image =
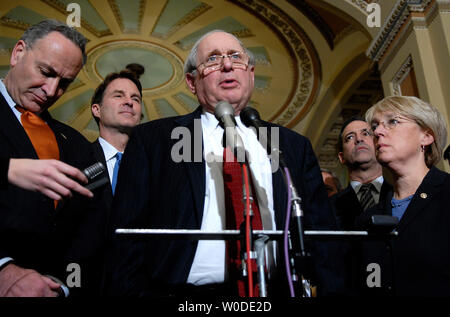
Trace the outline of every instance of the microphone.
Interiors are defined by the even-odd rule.
[[[98,162],[82,170],[82,173],[86,176],[88,180],[88,184],[84,187],[92,191],[93,190],[109,182],[109,180],[105,173],[106,169],[104,165],[100,162]],[[94,181],[93,182],[94,179],[98,179]],[[92,183],[90,182],[93,181]]]
[[[230,104],[226,101],[219,101],[216,105],[214,113],[215,117],[223,124],[225,132],[225,138],[224,147],[229,146],[234,154],[238,157],[238,153],[245,153],[243,142],[240,136],[236,130],[236,122],[234,116],[234,110]]]
[[[260,139],[264,137],[259,134],[260,128],[264,128],[266,131],[266,135],[264,135],[265,143],[261,142],[263,146],[267,145],[268,149],[270,149],[270,154],[274,154],[275,157],[279,158],[279,160],[281,167],[286,167],[284,160],[281,154],[282,154],[278,147],[272,146],[271,141],[271,136],[270,129],[268,129],[260,118],[260,116],[257,110],[248,106],[241,110],[240,115],[241,121],[248,127],[253,127],[255,128]]]

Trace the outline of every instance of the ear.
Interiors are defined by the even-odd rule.
[[[196,93],[195,80],[195,76],[193,74],[189,73],[188,72],[185,76],[185,79],[188,87],[191,92],[195,95]]]
[[[250,66],[251,79],[252,85],[252,90],[254,87],[254,71],[255,67],[254,66]]]
[[[343,152],[338,152],[338,158],[341,164],[345,164],[345,160],[343,156]]]
[[[432,135],[431,131],[427,130],[425,131],[423,131],[421,139],[421,145],[427,146],[432,144],[435,140],[434,136]]]
[[[101,119],[100,118],[100,105],[98,104],[95,104],[91,105],[91,111],[94,117]]]
[[[10,65],[13,67],[19,62],[21,58],[25,55],[26,51],[26,44],[23,40],[19,40],[15,45],[12,52],[10,60]]]

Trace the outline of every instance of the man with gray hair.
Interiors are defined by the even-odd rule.
[[[194,45],[185,65],[185,78],[189,89],[197,97],[200,107],[190,114],[153,121],[137,127],[129,141],[121,165],[112,214],[113,228],[140,228],[199,229],[203,231],[215,231],[237,228],[242,219],[234,219],[236,208],[231,200],[238,201],[242,205],[242,190],[233,190],[227,184],[234,179],[242,185],[242,177],[226,173],[228,161],[223,161],[225,150],[222,143],[224,128],[214,116],[215,106],[222,101],[229,103],[234,110],[237,133],[241,136],[245,149],[256,159],[249,162],[254,190],[253,224],[259,223],[261,229],[284,229],[286,213],[285,209],[287,194],[280,169],[272,173],[269,157],[266,151],[259,142],[255,132],[242,123],[239,114],[249,103],[254,87],[254,60],[251,54],[235,36],[224,31],[216,30],[203,35]],[[108,293],[115,295],[160,295],[199,296],[232,295],[249,296],[251,288],[240,283],[243,278],[236,270],[236,262],[229,257],[234,247],[234,242],[181,239],[170,239],[143,241],[120,239],[112,247],[110,254],[110,280],[107,284]],[[320,174],[320,170],[309,140],[286,128],[264,122],[267,127],[279,129],[279,145],[285,152],[286,163],[291,169],[292,178],[302,198],[307,228],[334,228],[334,221]],[[337,289],[336,277],[330,270],[323,267],[328,256],[319,248],[312,248],[314,263],[311,276],[318,285],[319,295]],[[284,292],[278,292],[275,287],[269,289],[269,294],[282,296],[288,293],[288,284],[283,284],[285,274],[276,274],[283,271],[283,260],[275,254],[277,249],[269,248],[268,253],[275,257],[268,266],[272,279],[269,284],[284,287]],[[184,147],[179,149],[173,135],[181,135]]]
[[[68,288],[63,285],[66,280],[68,264],[74,262],[80,265],[86,278],[89,270],[83,263],[94,244],[91,239],[98,232],[86,233],[81,225],[88,222],[89,217],[101,217],[98,210],[86,198],[92,198],[94,194],[79,183],[87,183],[87,179],[80,170],[94,163],[89,142],[76,130],[52,118],[47,109],[55,103],[75,78],[86,60],[85,45],[87,40],[75,30],[60,22],[53,20],[45,20],[29,28],[14,46],[10,61],[11,67],[4,80],[0,81],[0,147],[2,151],[0,193],[1,216],[0,221],[0,296],[55,296],[68,294]],[[81,284],[82,289],[88,286],[82,278]]]

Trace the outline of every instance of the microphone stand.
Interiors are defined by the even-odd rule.
[[[240,162],[241,170],[242,171],[243,195],[244,212],[243,215],[244,217],[242,225],[240,229],[243,237],[241,243],[241,258],[242,272],[244,277],[247,276],[248,278],[249,291],[249,295],[253,295],[253,271],[251,268],[251,261],[254,257],[253,246],[253,233],[252,222],[254,214],[252,207],[253,198],[250,184],[250,180],[248,176],[247,169],[248,165],[244,162]],[[247,199],[249,203],[247,207]]]
[[[290,177],[289,169],[285,162],[281,152],[278,148],[271,148],[271,155],[277,156],[282,174],[289,193],[288,197],[290,197],[290,214],[294,223],[292,232],[289,245],[292,253],[291,255],[290,264],[294,268],[294,272],[292,274],[293,280],[297,280],[303,297],[311,297],[310,285],[309,281],[304,276],[307,266],[312,257],[310,255],[306,250],[305,244],[303,223],[304,215],[301,205],[302,201]],[[271,147],[270,141],[268,142],[269,147]],[[267,140],[270,140],[270,135],[269,135]],[[289,228],[285,228],[285,230],[289,230]]]

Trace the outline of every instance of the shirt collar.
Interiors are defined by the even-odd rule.
[[[108,161],[114,157],[115,157],[116,153],[119,152],[116,148],[104,139],[101,137],[99,137],[99,142],[102,147],[105,157],[105,161]]]
[[[382,183],[383,185],[384,179],[382,175],[380,176],[371,182],[375,187],[378,193],[379,192],[381,191]],[[355,191],[357,193],[358,193],[360,188],[362,185],[362,183],[358,181],[351,181],[350,184]]]
[[[213,131],[218,128],[222,130],[224,129],[220,126],[219,122],[213,113],[207,112],[203,108],[201,118],[202,116],[202,123],[207,130],[212,131]],[[247,132],[252,130],[250,129],[243,124],[240,118],[240,116],[234,116],[237,126],[238,129]]]
[[[13,109],[16,105],[16,104],[9,94],[4,83],[2,78],[0,81],[0,91],[3,96],[7,102],[10,107],[11,108]]]

